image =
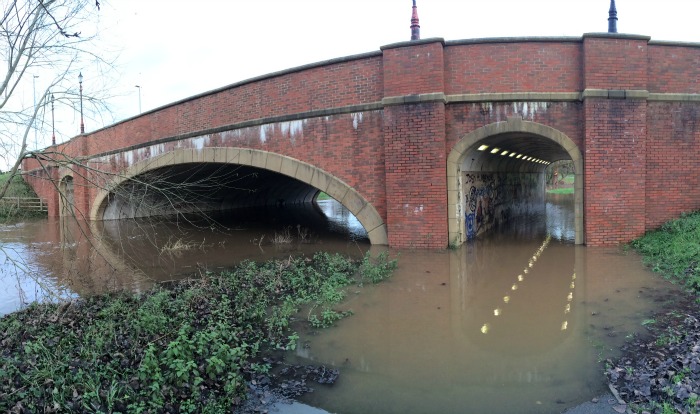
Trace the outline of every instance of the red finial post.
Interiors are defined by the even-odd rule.
[[[420,40],[420,28],[418,15],[416,3],[416,0],[413,0],[412,14],[411,23],[411,40]]]

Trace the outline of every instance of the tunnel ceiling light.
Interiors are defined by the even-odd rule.
[[[487,145],[482,145],[478,147],[478,148],[479,151],[483,151],[487,149],[488,148],[490,147]]]
[[[500,151],[500,148],[496,147],[494,148],[490,151],[493,155],[494,154]]]
[[[518,154],[516,157],[518,159],[520,159],[524,156],[522,154]]]
[[[508,154],[510,152],[507,150],[505,150],[499,155],[503,156]]]
[[[517,154],[515,152],[511,152],[509,155],[509,157],[513,157]]]

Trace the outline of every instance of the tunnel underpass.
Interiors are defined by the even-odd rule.
[[[506,222],[512,222],[529,215],[542,214],[545,207],[546,183],[545,171],[551,163],[563,160],[573,160],[571,154],[558,142],[548,137],[523,131],[514,131],[490,135],[473,140],[460,157],[458,163],[458,188],[460,208],[463,213],[463,238],[471,239],[493,231]],[[580,169],[576,169],[576,181],[580,180]],[[577,229],[576,242],[581,243],[579,231]],[[581,186],[579,182],[575,190],[580,191]],[[575,195],[577,199],[581,197],[580,193]]]

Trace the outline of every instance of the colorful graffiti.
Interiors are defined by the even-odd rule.
[[[465,215],[466,231],[468,239],[472,239],[488,230],[514,218],[531,212],[543,203],[544,192],[543,175],[536,173],[485,173],[463,172],[463,194],[465,194]]]

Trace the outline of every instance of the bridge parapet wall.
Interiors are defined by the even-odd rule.
[[[89,154],[97,154],[146,143],[150,141],[172,137],[185,136],[218,129],[233,129],[244,123],[256,122],[263,123],[290,117],[305,118],[308,113],[327,111],[334,108],[348,108],[357,112],[361,106],[382,101],[382,59],[378,52],[320,63],[276,73],[235,84],[180,101],[140,116],[95,132],[91,134]]]
[[[526,92],[574,92],[582,90],[583,81],[582,44],[580,38],[505,38],[499,39],[448,42],[445,51],[445,81],[447,94],[484,94]]]
[[[669,42],[650,42],[648,51],[649,59],[648,69],[649,75],[649,83],[648,88],[650,93],[679,94],[700,94],[700,44],[685,44]]]

